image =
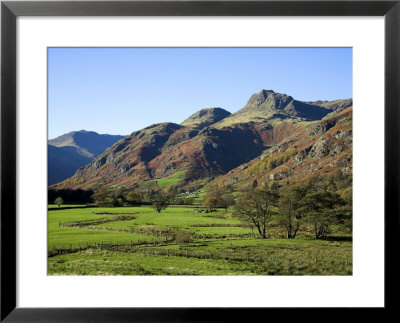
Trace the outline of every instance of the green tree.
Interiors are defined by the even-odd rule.
[[[54,202],[59,208],[63,203],[64,205],[64,201],[60,196],[56,198]]]
[[[266,239],[266,231],[268,223],[271,219],[276,213],[276,207],[278,199],[278,195],[274,192],[266,188],[260,188],[253,191],[245,193],[238,201],[235,206],[235,210],[233,214],[237,217],[243,222],[254,226],[257,230],[261,238]]]
[[[305,195],[301,202],[301,212],[303,212],[308,223],[312,225],[315,239],[325,239],[329,231],[329,227],[337,221],[337,217],[340,207],[344,205],[343,199],[336,193],[323,190],[312,191]]]
[[[351,232],[352,230],[352,210],[353,208],[352,189],[347,189],[349,190],[344,191],[342,195],[342,200],[343,198],[344,203],[338,210],[337,218],[338,222],[338,223]]]
[[[280,188],[279,192],[280,196],[279,203],[279,208],[278,223],[286,229],[288,239],[295,238],[301,224],[302,218],[301,208],[302,206],[301,202],[306,194],[306,190],[304,186],[296,185],[287,185]]]
[[[163,195],[159,193],[155,193],[157,194],[153,194],[152,199],[152,206],[158,214],[160,212],[168,207],[167,198]]]

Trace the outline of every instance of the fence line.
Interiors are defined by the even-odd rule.
[[[174,245],[163,241],[157,241],[141,241],[126,243],[118,243],[114,244],[108,243],[97,243],[93,245],[89,245],[72,248],[71,244],[69,248],[54,249],[48,251],[48,257],[53,257],[59,255],[79,252],[90,249],[104,250],[128,253],[139,253],[152,256],[170,256],[192,258],[200,259],[221,260],[252,263],[264,263],[280,261],[290,262],[293,261],[300,261],[297,259],[291,259],[284,257],[269,255],[232,254],[224,253],[214,253],[210,251],[198,251],[174,249],[159,249],[151,248],[152,245],[154,247]],[[303,262],[311,263],[316,265],[329,263],[330,265],[339,264],[345,265],[347,267],[352,265],[352,261],[346,260],[321,260],[317,258],[300,259]],[[148,248],[140,248],[142,247],[150,247]]]
[[[141,253],[149,255],[162,256],[172,256],[201,259],[222,260],[235,261],[242,262],[263,263],[273,261],[285,261],[289,262],[294,261],[298,261],[298,259],[290,259],[286,257],[274,256],[254,255],[244,254],[246,255],[220,254],[206,251],[202,252],[185,250],[167,249],[155,249],[151,248],[143,249],[139,248],[128,250],[121,248],[117,251],[124,252]],[[302,259],[302,261],[307,263],[311,262],[315,264],[328,263],[331,265],[336,264],[343,264],[346,266],[352,266],[352,261],[344,260],[339,261],[329,260],[321,260],[316,258],[312,259]]]
[[[73,248],[71,243],[70,246],[66,248],[62,247],[63,248],[58,248],[52,247],[54,248],[48,251],[48,257],[51,257],[63,254],[67,254],[74,253],[90,249],[94,249],[111,250],[114,248],[124,247],[143,246],[158,246],[167,245],[166,241],[158,241],[154,240],[152,241],[131,241],[127,243],[106,243],[102,242],[98,243],[90,244],[87,241],[86,245],[74,247]]]

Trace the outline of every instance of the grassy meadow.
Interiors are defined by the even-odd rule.
[[[268,239],[260,239],[252,229],[244,226],[232,214],[232,210],[219,209],[215,212],[201,213],[198,209],[172,206],[159,213],[149,206],[104,208],[98,207],[59,209],[49,205],[48,218],[48,275],[55,275],[352,275],[352,243],[350,238],[345,236],[323,240],[314,240],[311,235],[304,231],[294,239],[285,239],[284,234],[279,227],[269,227]]]

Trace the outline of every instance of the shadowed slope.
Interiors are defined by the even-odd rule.
[[[104,134],[98,134],[94,132],[82,130],[68,133],[48,141],[48,185],[52,185],[74,175],[77,169],[88,163],[105,150],[105,149],[124,137]]]

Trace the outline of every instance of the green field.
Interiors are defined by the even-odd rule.
[[[49,275],[352,275],[352,239],[313,240],[305,231],[295,239],[284,239],[281,231],[277,228],[270,228],[270,239],[260,239],[255,236],[250,228],[243,227],[239,221],[231,215],[230,210],[226,213],[222,210],[210,213],[198,213],[190,208],[176,208],[170,207],[160,213],[156,213],[151,207],[122,207],[118,208],[96,208],[53,210],[48,210],[48,246],[49,250],[48,271]]]
[[[186,172],[185,170],[181,170],[183,171],[178,171],[170,176],[158,179],[154,179],[147,182],[156,182],[158,186],[158,187],[163,188],[169,185],[172,185],[178,183],[178,182],[183,180]]]

